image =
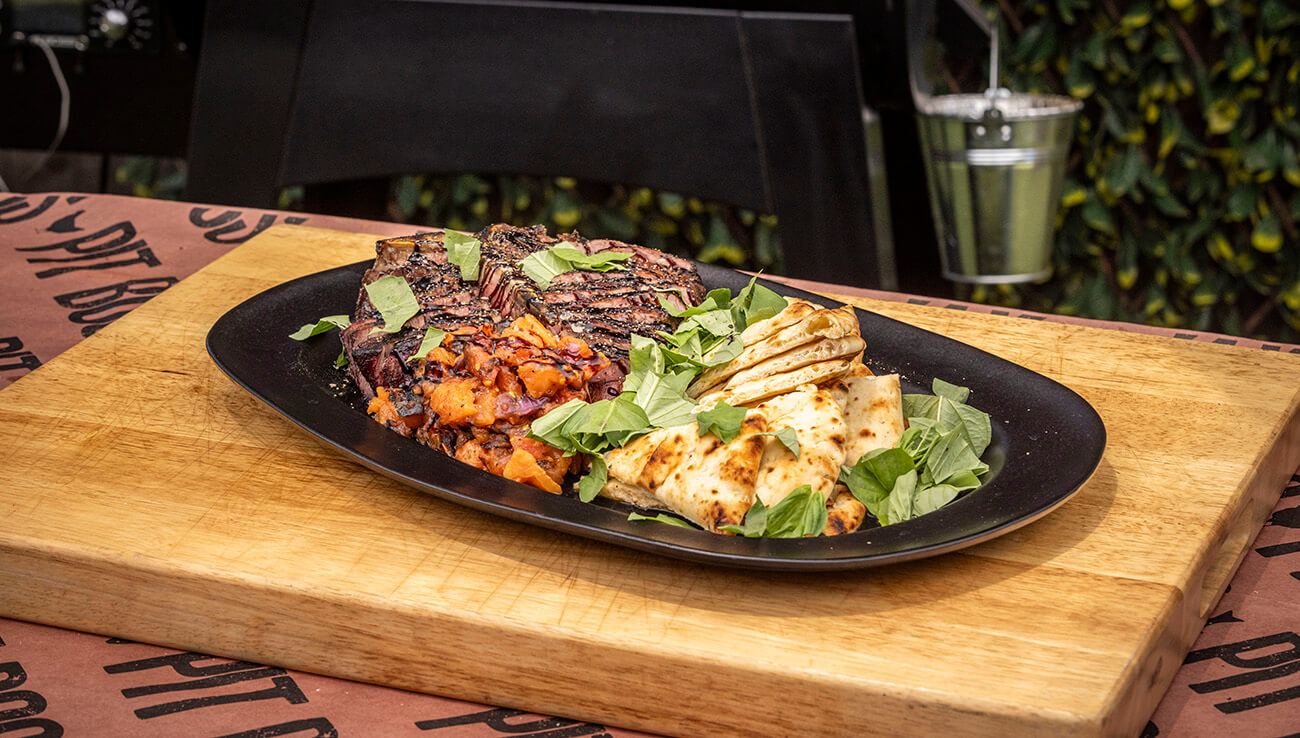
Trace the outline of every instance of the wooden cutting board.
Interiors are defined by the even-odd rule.
[[[693,565],[509,522],[431,498],[343,460],[221,375],[203,349],[206,330],[225,310],[278,282],[372,256],[373,236],[278,226],[258,236],[0,393],[0,615],[371,682],[659,732],[685,735],[1135,734],[1144,724],[1300,457],[1300,357],[1062,324],[863,300],[854,303],[973,344],[1068,384],[1097,408],[1109,429],[1109,445],[1095,477],[1062,508],[1024,529],[959,553],[885,568],[821,575],[756,573]]]

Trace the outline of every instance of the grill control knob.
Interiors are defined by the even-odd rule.
[[[98,27],[104,38],[111,42],[120,41],[125,38],[131,29],[130,19],[125,11],[120,8],[111,8],[104,11],[100,19]]]
[[[156,14],[153,0],[94,0],[88,8],[87,27],[93,49],[120,52],[146,52],[156,50],[158,42],[155,32],[155,22]]]

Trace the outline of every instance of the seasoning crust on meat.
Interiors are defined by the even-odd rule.
[[[653,337],[657,331],[672,331],[677,321],[660,304],[659,295],[677,310],[699,303],[705,290],[691,262],[653,249],[607,240],[588,240],[575,233],[551,237],[542,226],[517,227],[496,223],[475,235],[481,244],[479,280],[467,282],[448,258],[441,231],[379,240],[374,264],[365,272],[352,324],[341,333],[350,378],[370,401],[368,411],[387,426],[469,464],[556,493],[573,459],[527,436],[530,422],[571,399],[594,401],[618,395],[626,375],[632,334]],[[603,273],[577,270],[558,275],[546,289],[535,284],[519,267],[524,258],[562,243],[592,254],[615,251],[631,253],[620,270]],[[384,324],[364,287],[390,274],[401,277],[413,291],[421,311],[394,334],[375,331]],[[443,343],[427,356],[416,356],[428,327],[446,331]]]

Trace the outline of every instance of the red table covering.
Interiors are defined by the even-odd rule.
[[[642,735],[632,731],[369,685],[0,618],[0,735],[35,736],[301,736],[528,736],[550,738]],[[74,193],[0,194],[0,389],[227,251],[274,224],[289,223],[389,236],[414,231],[413,226],[294,213]],[[1300,736],[1300,476],[1291,481],[1142,735],[1147,736]],[[802,288],[1005,315],[1009,319],[1057,320],[1237,345],[1256,350],[1300,352],[1300,347],[1201,333],[1093,321],[790,280]]]

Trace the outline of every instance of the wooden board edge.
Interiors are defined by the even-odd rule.
[[[1173,611],[1157,621],[1164,621],[1164,627],[1149,634],[1108,704],[1113,705],[1103,721],[1103,732],[1108,735],[1135,735],[1140,733],[1170,687],[1183,660],[1194,644],[1280,498],[1285,485],[1300,464],[1300,391],[1296,391],[1279,421],[1267,450],[1254,459],[1253,470],[1239,488],[1231,505],[1234,511],[1226,516],[1214,537],[1205,541],[1187,568],[1184,587],[1171,604]]]
[[[244,582],[200,571],[178,572],[136,559],[130,563],[98,560],[77,552],[0,538],[0,581],[13,583],[0,592],[0,613],[12,618],[328,676],[668,735],[750,736],[767,734],[894,736],[924,730],[938,734],[1004,737],[1009,734],[1103,736],[1102,717],[967,699],[938,691],[921,693],[863,678],[857,681],[814,671],[793,673],[784,668],[764,668],[760,660],[710,664],[705,669],[690,652],[652,654],[567,633],[525,626],[487,625],[473,616],[412,609],[392,610],[344,596],[280,586],[250,595]],[[111,594],[103,591],[105,580],[125,585]],[[781,695],[782,699],[747,699],[743,695]],[[812,695],[802,705],[789,700],[795,695]]]

